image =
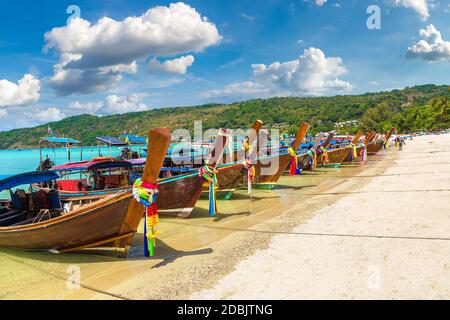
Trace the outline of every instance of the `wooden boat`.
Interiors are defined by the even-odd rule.
[[[237,159],[234,162],[227,164],[222,165],[218,167],[218,171],[217,175],[218,183],[219,190],[231,190],[235,189],[239,186],[246,183],[248,170],[243,164],[245,158],[252,159],[256,159],[258,151],[258,144],[257,142],[258,134],[264,123],[260,120],[256,120],[251,128],[253,129],[250,133],[248,137],[248,143],[251,149],[247,150],[243,149],[241,153],[235,149],[233,159]]]
[[[361,157],[361,154],[364,149],[375,137],[376,135],[376,133],[372,132],[367,132],[364,138],[363,145],[361,144],[356,145],[357,158],[353,159],[353,161],[356,160],[360,161]],[[345,162],[350,162],[350,154],[349,154],[344,161]],[[367,149],[366,151],[366,156],[367,154]]]
[[[395,132],[395,128],[391,128],[389,132],[387,133],[383,139],[378,139],[377,141],[376,136],[375,136],[373,141],[367,145],[367,149],[368,155],[374,155],[380,151],[383,147],[384,143],[388,142],[390,138]]]
[[[22,205],[12,204],[0,217],[0,246],[21,249],[46,250],[54,250],[60,252],[76,251],[87,248],[109,247],[120,248],[127,252],[144,212],[144,208],[131,195],[131,191],[122,191],[70,212],[64,212],[61,205],[44,205],[41,197],[39,201],[32,201],[34,195],[23,193],[25,201]],[[155,184],[171,139],[170,131],[165,128],[151,130],[149,137],[149,151],[143,175],[143,180]],[[6,179],[0,182],[1,189],[11,189],[24,183],[38,183],[55,179],[58,175],[54,172],[46,171]],[[58,195],[57,191],[52,191],[53,197]],[[44,190],[38,192],[43,195]],[[48,175],[57,175],[52,177]]]
[[[350,156],[351,148],[348,146],[344,147],[330,150],[328,152],[329,159],[329,163],[340,163],[344,162],[345,159]],[[351,143],[356,144],[359,140],[363,132],[359,131],[358,131]]]
[[[324,166],[324,165],[332,163],[328,159],[326,162],[324,157],[322,157],[323,152],[321,151],[321,147],[328,148],[328,147],[332,140],[334,136],[334,133],[330,132],[328,135],[326,140],[321,144],[318,142],[314,149],[317,155],[317,161],[316,165],[319,166]],[[311,165],[308,163],[305,164],[305,169],[311,169]],[[327,151],[327,155],[328,153],[330,151]]]
[[[272,184],[277,182],[283,173],[288,167],[291,163],[292,157],[289,153],[282,153],[276,150],[275,154],[267,156],[259,157],[254,165],[255,167],[255,183],[267,183]],[[299,128],[294,141],[291,147],[294,150],[298,150],[300,145],[307,133],[310,127],[310,125],[304,122],[302,122]],[[272,169],[273,161],[278,162],[278,166]],[[299,159],[301,162],[304,156],[304,154]]]
[[[193,172],[161,180],[159,183],[159,194],[157,200],[158,210],[161,215],[184,218],[188,218],[194,208],[196,203],[202,192],[202,187],[205,181],[199,174],[197,170],[193,171]],[[209,166],[213,168],[217,168],[218,164],[222,158],[224,149],[228,138],[226,134],[226,130],[220,130],[214,146],[208,159]],[[223,173],[228,169],[222,169]]]

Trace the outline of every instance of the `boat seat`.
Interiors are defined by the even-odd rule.
[[[24,225],[31,224],[35,218],[35,217],[31,218],[30,218],[16,223],[9,226],[19,226]]]
[[[110,175],[104,177],[104,183],[106,188],[114,188],[120,186],[121,180],[121,176],[119,175]]]
[[[27,195],[24,190],[20,189],[17,189],[16,192],[11,194],[12,201],[12,205],[14,209],[22,210],[27,211],[29,208],[29,200]]]
[[[13,215],[17,214],[21,212],[21,210],[11,210],[13,211],[9,211],[0,215],[0,220],[1,220],[5,218],[7,218]]]
[[[31,224],[36,223],[43,221],[47,221],[49,219],[42,219],[39,221],[35,221],[37,220],[37,216],[35,216],[16,223],[9,226],[18,226]],[[50,218],[50,219],[61,216],[61,213],[57,212],[52,212],[51,211],[50,216],[43,216],[46,218]]]
[[[49,209],[49,203],[48,201],[46,192],[42,189],[38,190],[40,191],[34,192],[33,191],[32,198],[35,211],[36,210],[45,209]]]
[[[0,215],[4,214],[8,212],[8,208],[3,206],[0,206]]]
[[[22,221],[27,217],[27,213],[26,212],[22,212],[0,220],[0,226],[4,227],[6,226],[10,226],[14,224]]]
[[[57,186],[58,190],[70,191],[86,191],[85,186],[87,182],[87,180],[85,179],[77,179],[75,180],[61,180],[57,182]],[[82,186],[81,189],[79,187],[80,185]]]

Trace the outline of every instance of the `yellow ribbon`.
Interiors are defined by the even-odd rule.
[[[289,147],[287,151],[289,155],[295,158],[296,160],[297,163],[298,161],[298,157],[296,153],[293,149],[292,147]]]
[[[355,144],[351,143],[349,143],[351,144],[347,147],[353,149],[351,150],[352,154],[353,157],[351,158],[355,159],[357,156],[357,149]]]
[[[325,147],[321,146],[320,148],[322,152],[321,158],[321,162],[324,164],[327,164],[329,162],[328,153],[327,149]]]

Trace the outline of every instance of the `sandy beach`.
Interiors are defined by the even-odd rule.
[[[420,137],[408,143],[408,147],[401,152],[386,155],[386,161],[379,162],[381,166],[391,165],[384,172],[362,187],[352,191],[348,195],[331,205],[316,211],[309,221],[296,227],[288,234],[277,235],[271,240],[268,248],[257,252],[237,265],[235,270],[222,279],[213,288],[190,295],[194,299],[428,299],[450,299],[450,203],[449,199],[450,191],[450,135]],[[345,191],[345,187],[341,186],[331,192]],[[369,174],[365,171],[360,176]]]
[[[409,298],[450,298],[450,239],[449,230],[450,135],[419,137],[409,142],[402,152],[392,149],[369,158],[366,164],[349,164],[336,168],[318,168],[317,172],[307,173],[300,177],[282,177],[278,186],[272,190],[255,189],[251,199],[244,190],[236,191],[231,200],[219,200],[219,214],[213,221],[207,214],[208,199],[203,196],[189,220],[162,218],[160,226],[161,233],[155,258],[149,259],[142,256],[142,225],[134,240],[130,255],[126,260],[109,255],[88,254],[84,253],[61,255],[0,249],[0,298],[5,299],[205,299],[303,299],[322,298],[326,299]],[[73,268],[80,270],[81,288],[70,286],[67,281]]]

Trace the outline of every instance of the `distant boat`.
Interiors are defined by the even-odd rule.
[[[384,144],[388,142],[390,138],[395,132],[395,128],[391,128],[391,130],[382,138],[378,138],[380,139],[375,138],[372,142],[367,145],[367,149],[368,155],[374,155],[380,151],[383,147]]]

